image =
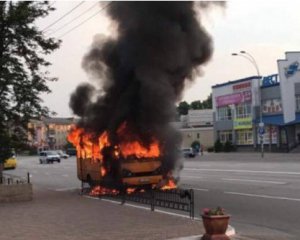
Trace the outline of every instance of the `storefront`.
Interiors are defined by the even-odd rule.
[[[215,122],[214,126],[215,132],[215,140],[218,139],[224,143],[229,141],[238,146],[247,145],[253,146],[254,143],[253,138],[253,133],[254,129],[253,121],[255,113],[255,107],[258,103],[258,91],[257,93],[259,77],[255,76],[249,78],[241,79],[223,84],[217,85],[213,87],[213,106],[215,113],[214,118]]]

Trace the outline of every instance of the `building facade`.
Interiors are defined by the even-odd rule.
[[[28,132],[28,141],[30,145],[39,149],[63,149],[67,142],[67,136],[70,130],[72,125],[76,123],[74,118],[45,118],[41,120],[31,120],[28,126],[29,131]]]
[[[275,74],[263,77],[257,76],[250,77],[212,86],[213,98],[214,124],[214,140],[220,139],[221,142],[230,141],[239,148],[246,147],[248,148],[259,149],[260,140],[263,139],[263,143],[268,150],[280,150],[289,151],[300,143],[300,67],[298,68],[300,61],[300,52],[287,52],[285,60],[278,60],[278,74]],[[259,122],[263,123],[264,127],[259,127]]]
[[[180,131],[182,138],[182,148],[186,148],[191,147],[191,144],[195,141],[199,141],[201,145],[205,148],[211,147],[214,143],[213,120],[213,113],[212,109],[204,109],[202,110],[188,110],[188,114],[180,117],[180,121],[172,124]]]

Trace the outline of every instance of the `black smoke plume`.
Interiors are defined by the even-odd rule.
[[[170,124],[175,115],[175,103],[180,100],[185,85],[185,81],[192,80],[198,67],[210,59],[212,52],[212,40],[196,17],[195,6],[194,2],[111,2],[106,9],[109,16],[117,24],[117,37],[110,39],[96,38],[90,50],[83,60],[83,68],[98,80],[98,87],[86,84],[78,87],[71,97],[70,106],[75,114],[81,117],[79,125],[97,136],[107,129],[113,146],[123,139],[119,139],[115,132],[124,121],[132,134],[124,137],[129,141],[133,136],[142,142],[147,147],[154,137],[160,141],[163,158],[163,167],[165,175],[174,168],[180,143],[180,136]],[[206,10],[207,3],[196,6]]]

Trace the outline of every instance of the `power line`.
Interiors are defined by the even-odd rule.
[[[85,2],[83,1],[82,1],[73,8],[58,19],[49,25],[47,26],[42,30],[43,32],[55,24],[68,15],[81,5]]]
[[[80,23],[63,34],[58,37],[58,38],[62,38],[63,37],[77,28],[83,24],[97,15],[101,12],[111,4],[113,3],[111,2],[108,3],[108,4],[103,7],[98,11],[95,14],[91,15],[91,16]]]
[[[67,26],[71,23],[73,22],[89,11],[97,5],[100,3],[97,2],[94,4],[86,10],[80,14],[69,21],[62,26],[50,33],[51,35],[59,31]]]

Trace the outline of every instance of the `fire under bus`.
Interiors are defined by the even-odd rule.
[[[98,185],[105,188],[122,189],[172,188],[177,186],[175,184],[163,178],[161,166],[162,164],[158,142],[154,140],[148,148],[143,147],[138,141],[122,142],[116,146],[111,146],[111,145],[108,139],[108,134],[105,132],[97,139],[92,140],[90,135],[85,133],[83,129],[77,128],[72,130],[67,139],[76,146],[77,154],[77,173],[78,177],[81,181],[89,183],[92,187]],[[117,132],[121,134],[121,129]]]

